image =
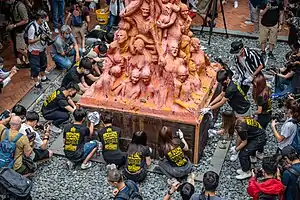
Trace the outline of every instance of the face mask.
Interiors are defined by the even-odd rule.
[[[70,37],[70,34],[66,34],[65,37],[67,39],[71,38]]]
[[[2,63],[0,66],[0,69],[2,69],[4,65]]]

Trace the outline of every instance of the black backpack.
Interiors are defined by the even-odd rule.
[[[300,173],[294,169],[292,168],[288,168],[290,169],[286,169],[294,176],[295,176],[297,180],[296,181],[296,186],[295,199],[300,199]]]
[[[126,180],[125,185],[130,188],[130,190],[128,194],[122,193],[124,192],[119,192],[116,196],[115,198],[121,198],[125,200],[143,200],[143,199],[141,195],[138,191],[135,191],[135,187],[132,182],[128,181],[127,182]]]
[[[4,194],[10,198],[8,199],[21,200],[27,200],[31,199],[30,194],[32,187],[32,183],[30,180],[11,169],[7,168],[1,168],[0,171],[0,188],[1,194]]]
[[[29,44],[28,33],[29,28],[33,25],[33,26],[35,30],[35,35],[38,36],[38,31],[36,26],[34,22],[34,21],[30,22],[25,28],[25,30],[23,36],[25,43],[27,46]]]
[[[280,200],[280,195],[277,194],[277,195],[266,194],[261,192],[258,197],[258,200]]]

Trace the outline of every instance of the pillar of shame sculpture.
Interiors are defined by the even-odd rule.
[[[103,73],[98,81],[92,85],[90,89],[83,95],[79,103],[84,107],[103,108],[120,111],[120,110],[132,113],[158,117],[166,119],[193,123],[198,121],[196,112],[210,100],[209,96],[212,92],[215,81],[216,70],[219,68],[219,65],[211,63],[205,53],[201,50],[200,40],[194,36],[190,30],[190,26],[192,21],[189,15],[188,7],[179,0],[130,0],[125,2],[125,9],[120,13],[121,19],[118,30],[116,31],[114,40],[110,45],[103,66]]]

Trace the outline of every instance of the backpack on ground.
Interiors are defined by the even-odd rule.
[[[258,200],[280,200],[281,199],[279,194],[274,195],[268,194],[263,193],[261,192],[258,197]]]
[[[83,22],[82,10],[78,10],[76,6],[77,5],[74,5],[72,15],[72,25],[75,26],[82,26]]]
[[[37,28],[34,22],[35,21],[30,22],[25,28],[25,30],[23,36],[25,43],[27,46],[29,43],[28,32],[31,26],[33,25],[35,31],[35,35],[38,36],[38,33]]]
[[[295,186],[296,186],[295,196],[296,198],[294,199],[300,199],[300,172],[299,172],[292,168],[288,168],[287,170],[294,176],[296,177],[296,182]]]
[[[119,198],[121,198],[125,200],[143,200],[142,196],[141,195],[138,191],[135,191],[135,185],[131,182],[125,182],[125,185],[130,188],[130,190],[128,194],[127,194],[120,192],[118,193],[116,197]]]
[[[7,168],[2,168],[0,171],[0,189],[1,193],[0,194],[11,200],[27,200],[31,199],[30,193],[32,188],[32,182],[27,178],[23,176],[11,169]]]
[[[5,133],[5,137],[3,141],[1,142],[0,143],[0,168],[6,167],[9,168],[13,168],[15,160],[14,158],[16,149],[16,142],[24,135],[20,133],[16,134],[18,135],[10,141],[9,140],[9,129],[6,129],[4,135]],[[2,135],[1,133],[1,135],[0,138]]]

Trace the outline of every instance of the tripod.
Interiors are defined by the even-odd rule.
[[[207,24],[207,19],[209,14],[211,10],[212,5],[213,7],[211,14],[210,28],[209,35],[208,45],[210,45],[212,32],[215,18],[216,18],[217,10],[217,8],[218,0],[212,0],[211,0],[208,6],[208,7],[204,21],[200,32],[202,34],[204,26]],[[219,0],[220,1],[222,15],[223,17],[223,21],[226,33],[226,37],[228,38],[228,35],[226,21],[223,7],[222,0]]]

